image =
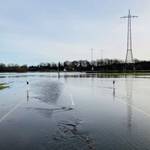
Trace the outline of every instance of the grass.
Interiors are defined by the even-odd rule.
[[[111,72],[103,73],[105,72],[101,73],[96,72],[98,73],[94,72],[96,73],[92,72],[94,73],[90,72],[92,73],[88,73],[92,75],[93,73],[93,77],[95,74],[96,77],[103,78],[113,78],[126,77],[130,76],[137,77],[144,76],[146,78],[150,78],[149,75],[150,77],[150,73],[138,72],[129,72],[123,73]]]
[[[9,87],[8,85],[4,83],[0,83],[0,90],[2,90],[6,88],[10,88]]]

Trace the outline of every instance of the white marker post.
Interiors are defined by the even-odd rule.
[[[27,101],[29,101],[29,83],[30,82],[26,81],[27,87]]]
[[[115,97],[115,80],[113,80],[113,97]]]

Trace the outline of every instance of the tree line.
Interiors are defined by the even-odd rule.
[[[31,66],[23,65],[11,64],[5,65],[7,64],[0,63],[0,72],[53,72],[59,71],[61,72],[66,71],[70,71],[89,72],[116,72],[135,71],[150,71],[150,61],[146,61],[134,60],[134,63],[130,64],[126,64],[123,60],[113,59],[99,59],[101,60],[91,61],[93,62],[86,60],[79,60],[69,61],[54,63],[41,63],[38,65],[29,65]]]

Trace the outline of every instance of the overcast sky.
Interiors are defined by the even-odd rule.
[[[0,0],[0,62],[7,63],[30,64],[37,64],[41,62],[55,62],[69,60],[90,59],[90,49],[94,47],[94,59],[101,58],[101,54],[104,58],[112,58],[125,59],[126,49],[126,42],[127,20],[120,19],[120,17],[128,14],[128,9],[131,9],[132,15],[137,15],[140,17],[133,19],[132,23],[133,31],[133,54],[135,58],[150,60],[150,0]],[[103,51],[103,54],[100,53]]]

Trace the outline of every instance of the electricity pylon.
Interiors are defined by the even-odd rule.
[[[139,16],[132,16],[130,12],[130,11],[129,9],[128,16],[124,16],[120,18],[127,18],[128,19],[127,28],[127,50],[126,54],[125,63],[134,63],[133,57],[132,46],[132,31],[131,24],[132,18],[136,18]]]

